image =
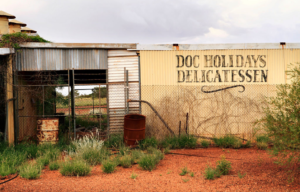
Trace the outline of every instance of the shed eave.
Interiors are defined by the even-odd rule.
[[[244,49],[300,49],[300,43],[285,43],[285,46],[280,43],[238,43],[236,44],[178,44],[179,48],[179,50],[228,50],[233,49],[231,50]],[[148,50],[175,50],[173,46],[173,44],[137,44],[137,48],[135,49],[130,49],[133,50],[141,50],[139,51]]]
[[[0,48],[0,55],[7,55],[15,53],[15,50],[12,48]]]
[[[32,43],[24,43],[20,44],[20,47],[25,48],[88,48],[107,49],[136,49],[136,45],[138,44],[132,43],[90,43],[34,43],[30,42]]]

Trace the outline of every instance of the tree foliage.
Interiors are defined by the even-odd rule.
[[[295,65],[290,65],[289,69],[286,73],[289,78],[289,83],[277,86],[277,96],[268,98],[268,106],[265,110],[266,116],[258,122],[261,128],[266,131],[272,142],[274,144],[273,151],[275,155],[278,155],[280,163],[287,162],[289,163],[293,160],[300,160],[299,152],[300,146],[300,63]]]

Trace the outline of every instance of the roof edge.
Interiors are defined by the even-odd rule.
[[[228,44],[138,44],[136,50],[176,50],[176,46],[178,46],[177,50],[217,50],[238,49],[300,49],[300,43],[287,43],[282,42],[278,43],[248,43]]]
[[[28,43],[24,43],[20,44],[20,47],[25,48],[88,48],[111,49],[109,48],[116,49],[136,49],[136,45],[138,44],[132,43],[34,43],[30,42]]]
[[[0,55],[7,55],[15,53],[15,50],[12,48],[0,48]]]

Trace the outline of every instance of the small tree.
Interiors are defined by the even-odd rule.
[[[265,110],[266,116],[259,121],[261,128],[266,131],[268,135],[271,139],[274,146],[272,149],[274,153],[274,155],[278,155],[280,163],[290,163],[294,160],[300,160],[299,149],[300,151],[300,65],[298,64],[296,65],[292,65],[289,67],[290,69],[287,73],[290,83],[277,86],[277,96],[268,99],[268,106]]]

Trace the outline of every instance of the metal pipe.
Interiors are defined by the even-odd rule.
[[[128,77],[128,70],[126,70],[126,100],[129,99],[129,92]],[[126,106],[126,114],[129,114],[129,103],[127,102],[125,102]]]
[[[140,60],[140,56],[138,52],[138,71],[139,75],[138,73],[139,77],[139,100],[141,100],[141,75]],[[141,114],[141,102],[139,102],[139,114]]]
[[[127,102],[142,102],[148,104],[148,105],[154,112],[159,118],[170,132],[174,135],[175,135],[174,131],[171,129],[170,128],[168,125],[159,114],[155,109],[149,102],[142,100],[134,100],[128,99]]]
[[[108,74],[109,70],[107,68],[106,73],[106,82],[107,96],[106,94],[107,106],[106,104],[107,108],[107,133],[106,138],[108,138],[110,129],[110,125],[109,120],[110,120],[109,116],[110,118],[109,109],[109,87],[108,78]]]

